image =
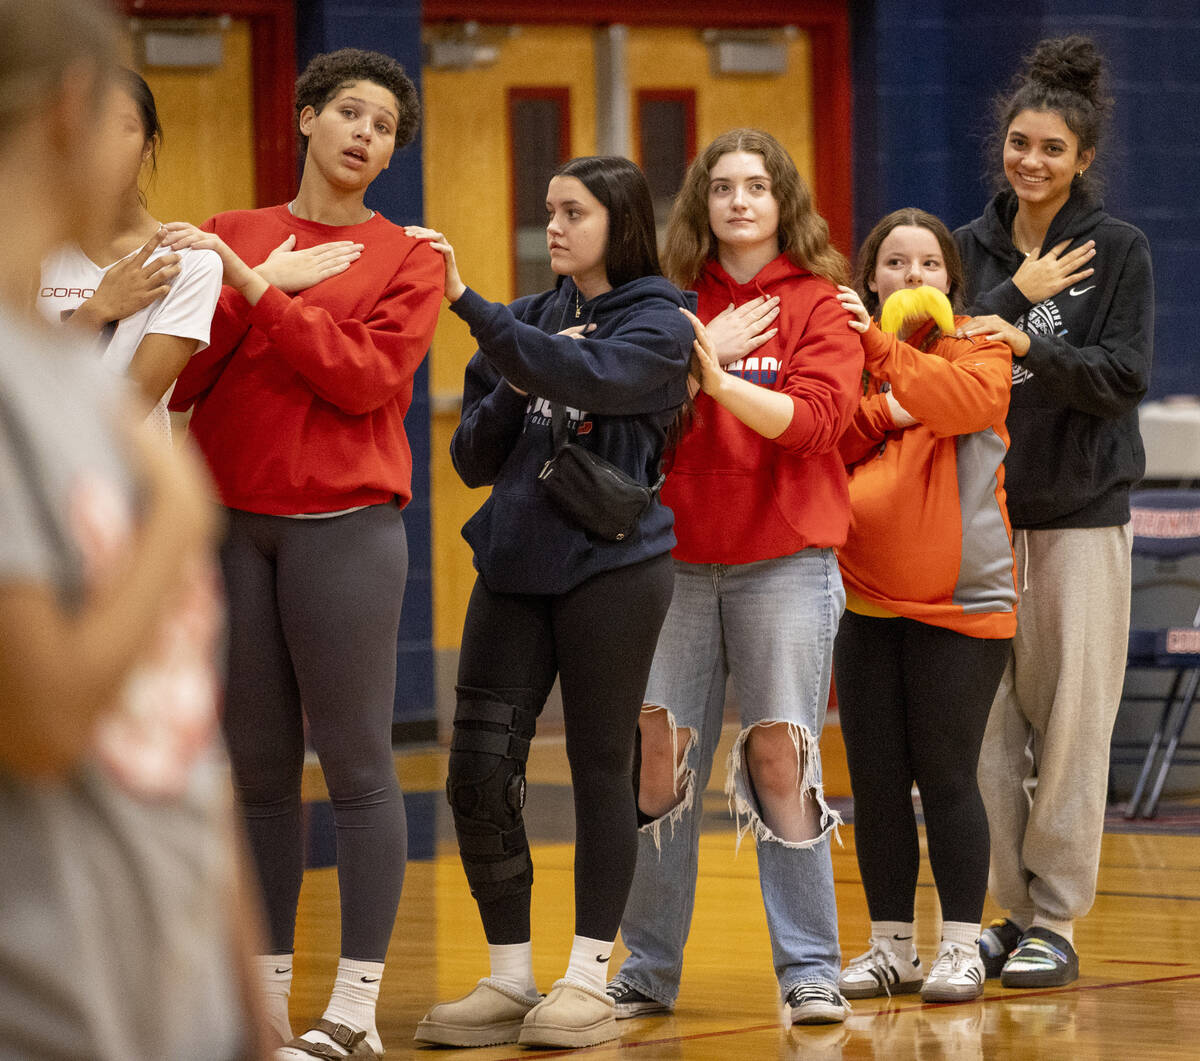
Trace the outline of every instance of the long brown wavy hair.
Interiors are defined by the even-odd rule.
[[[734,152],[756,153],[762,157],[779,208],[778,240],[781,253],[785,253],[793,263],[839,285],[849,281],[850,269],[846,258],[830,244],[828,224],[814,209],[811,193],[786,150],[768,132],[744,127],[721,134],[692,162],[673,205],[668,224],[662,261],[666,276],[681,288],[693,288],[707,260],[717,257],[718,244],[709,224],[708,192],[710,172],[723,155]]]

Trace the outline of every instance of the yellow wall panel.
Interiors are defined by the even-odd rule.
[[[251,36],[248,22],[234,19],[224,34],[222,66],[212,69],[184,69],[150,68],[140,71],[153,91],[165,141],[159,153],[157,176],[148,188],[148,205],[152,214],[161,221],[182,220],[199,223],[219,211],[252,208],[256,205],[251,77]]]
[[[511,166],[507,104],[507,90],[516,87],[567,87],[570,91],[571,152],[576,155],[594,152],[595,105],[591,34],[585,27],[523,27],[517,35],[501,42],[499,59],[494,65],[466,71],[423,70],[425,207],[427,223],[450,236],[465,281],[487,297],[508,302],[513,296],[511,249]],[[445,314],[435,338],[430,380],[433,394],[456,394],[461,390],[462,372],[474,348],[464,324]]]
[[[570,89],[571,155],[594,154],[595,102],[591,31],[584,27],[524,27],[500,44],[500,58],[494,65],[467,71],[423,70],[425,206],[427,224],[444,232],[453,243],[463,280],[489,300],[508,301],[513,297],[511,233],[511,183],[507,94],[509,87],[563,86]],[[460,416],[456,401],[461,392],[464,369],[475,348],[466,325],[446,310],[439,321],[430,358],[430,381],[432,405],[431,452],[435,648],[455,648],[459,644],[466,605],[474,579],[470,550],[459,534],[461,526],[486,498],[486,490],[469,490],[460,481],[448,458],[449,442]]]
[[[696,93],[696,148],[699,153],[718,134],[733,128],[748,126],[762,129],[774,135],[792,155],[802,176],[812,186],[813,168],[810,43],[807,34],[800,32],[787,45],[787,72],[779,76],[711,76],[708,51],[699,30],[635,28],[630,31],[628,43],[628,71],[631,88],[694,89]]]

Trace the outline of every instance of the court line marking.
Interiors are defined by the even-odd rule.
[[[536,1059],[553,1058],[604,1051],[629,1050],[688,1042],[717,1037],[726,1037],[757,1033],[774,1029],[787,1030],[778,1022],[745,1027],[641,1040],[619,1039],[591,1047],[537,1052]],[[1021,992],[1008,991],[983,997],[976,1004],[1003,1003],[1027,998],[1077,994],[1119,988],[1133,987],[1200,979],[1200,972],[1170,976],[1096,984],[1070,985],[1060,988],[1040,989]],[[898,1013],[952,1007],[963,1007],[971,1003],[922,1003],[910,1005],[887,1006],[873,1012],[856,1015],[873,1019]],[[495,1061],[528,1061],[534,1055],[524,1052]]]
[[[1175,901],[1184,901],[1193,902],[1200,901],[1200,895],[1185,895],[1148,892],[1144,893],[1138,892],[1107,890],[1098,890],[1096,896]]]
[[[1187,962],[1170,962],[1138,960],[1101,959],[1100,962],[1106,964],[1159,966],[1166,967],[1188,967],[1193,963]]]
[[[1170,901],[1200,902],[1200,894],[1187,895],[1155,892],[1144,892],[1109,890],[1100,889],[1096,893],[1097,897],[1112,897]],[[839,877],[835,876],[835,885],[850,887],[861,886],[861,877]],[[936,884],[931,881],[918,881],[917,889],[930,890],[936,889]]]

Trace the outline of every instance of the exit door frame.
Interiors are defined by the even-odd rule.
[[[641,0],[575,0],[568,8],[538,0],[423,0],[423,18],[426,22],[471,20],[483,23],[520,24],[579,23],[587,25],[624,24],[635,26],[710,28],[759,28],[793,26],[806,32],[811,43],[815,197],[835,244],[848,254],[853,251],[853,181],[852,78],[848,4],[843,0],[806,0],[783,15],[778,0],[740,0],[734,5],[725,0],[686,0],[648,4]]]

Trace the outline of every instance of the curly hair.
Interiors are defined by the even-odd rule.
[[[1052,112],[1058,115],[1077,138],[1079,153],[1096,149],[1103,138],[1112,104],[1104,89],[1105,74],[1103,58],[1092,39],[1075,35],[1063,38],[1051,38],[1040,41],[1026,58],[1009,91],[996,99],[993,131],[988,144],[989,158],[1001,159],[1009,127],[1020,112],[1027,110]],[[1099,177],[1094,163],[1075,179],[1076,185],[1095,186]],[[994,183],[999,189],[1008,185],[1001,166],[994,176]]]
[[[937,238],[949,282],[948,298],[956,312],[960,309],[965,281],[965,272],[959,250],[947,226],[937,217],[923,210],[909,207],[899,209],[888,214],[875,225],[861,247],[855,268],[854,286],[869,314],[874,317],[878,315],[880,304],[878,294],[869,288],[869,282],[874,279],[879,249],[886,238],[895,229],[902,226],[925,228]]]
[[[830,244],[828,224],[814,209],[812,196],[789,154],[772,135],[760,130],[744,128],[722,133],[691,163],[670,213],[663,256],[664,273],[679,287],[693,288],[706,261],[717,256],[717,240],[709,224],[708,189],[710,172],[723,155],[735,152],[758,153],[763,159],[779,209],[778,239],[780,252],[786,254],[793,263],[839,285],[849,279],[849,265],[845,257]]]
[[[316,55],[308,64],[295,83],[295,107],[297,122],[304,108],[311,106],[317,113],[342,89],[358,81],[369,81],[391,91],[398,105],[395,149],[403,148],[414,140],[420,121],[420,103],[415,86],[399,62],[378,52],[352,48],[343,48],[333,52]],[[307,152],[308,138],[300,132],[301,153]]]

